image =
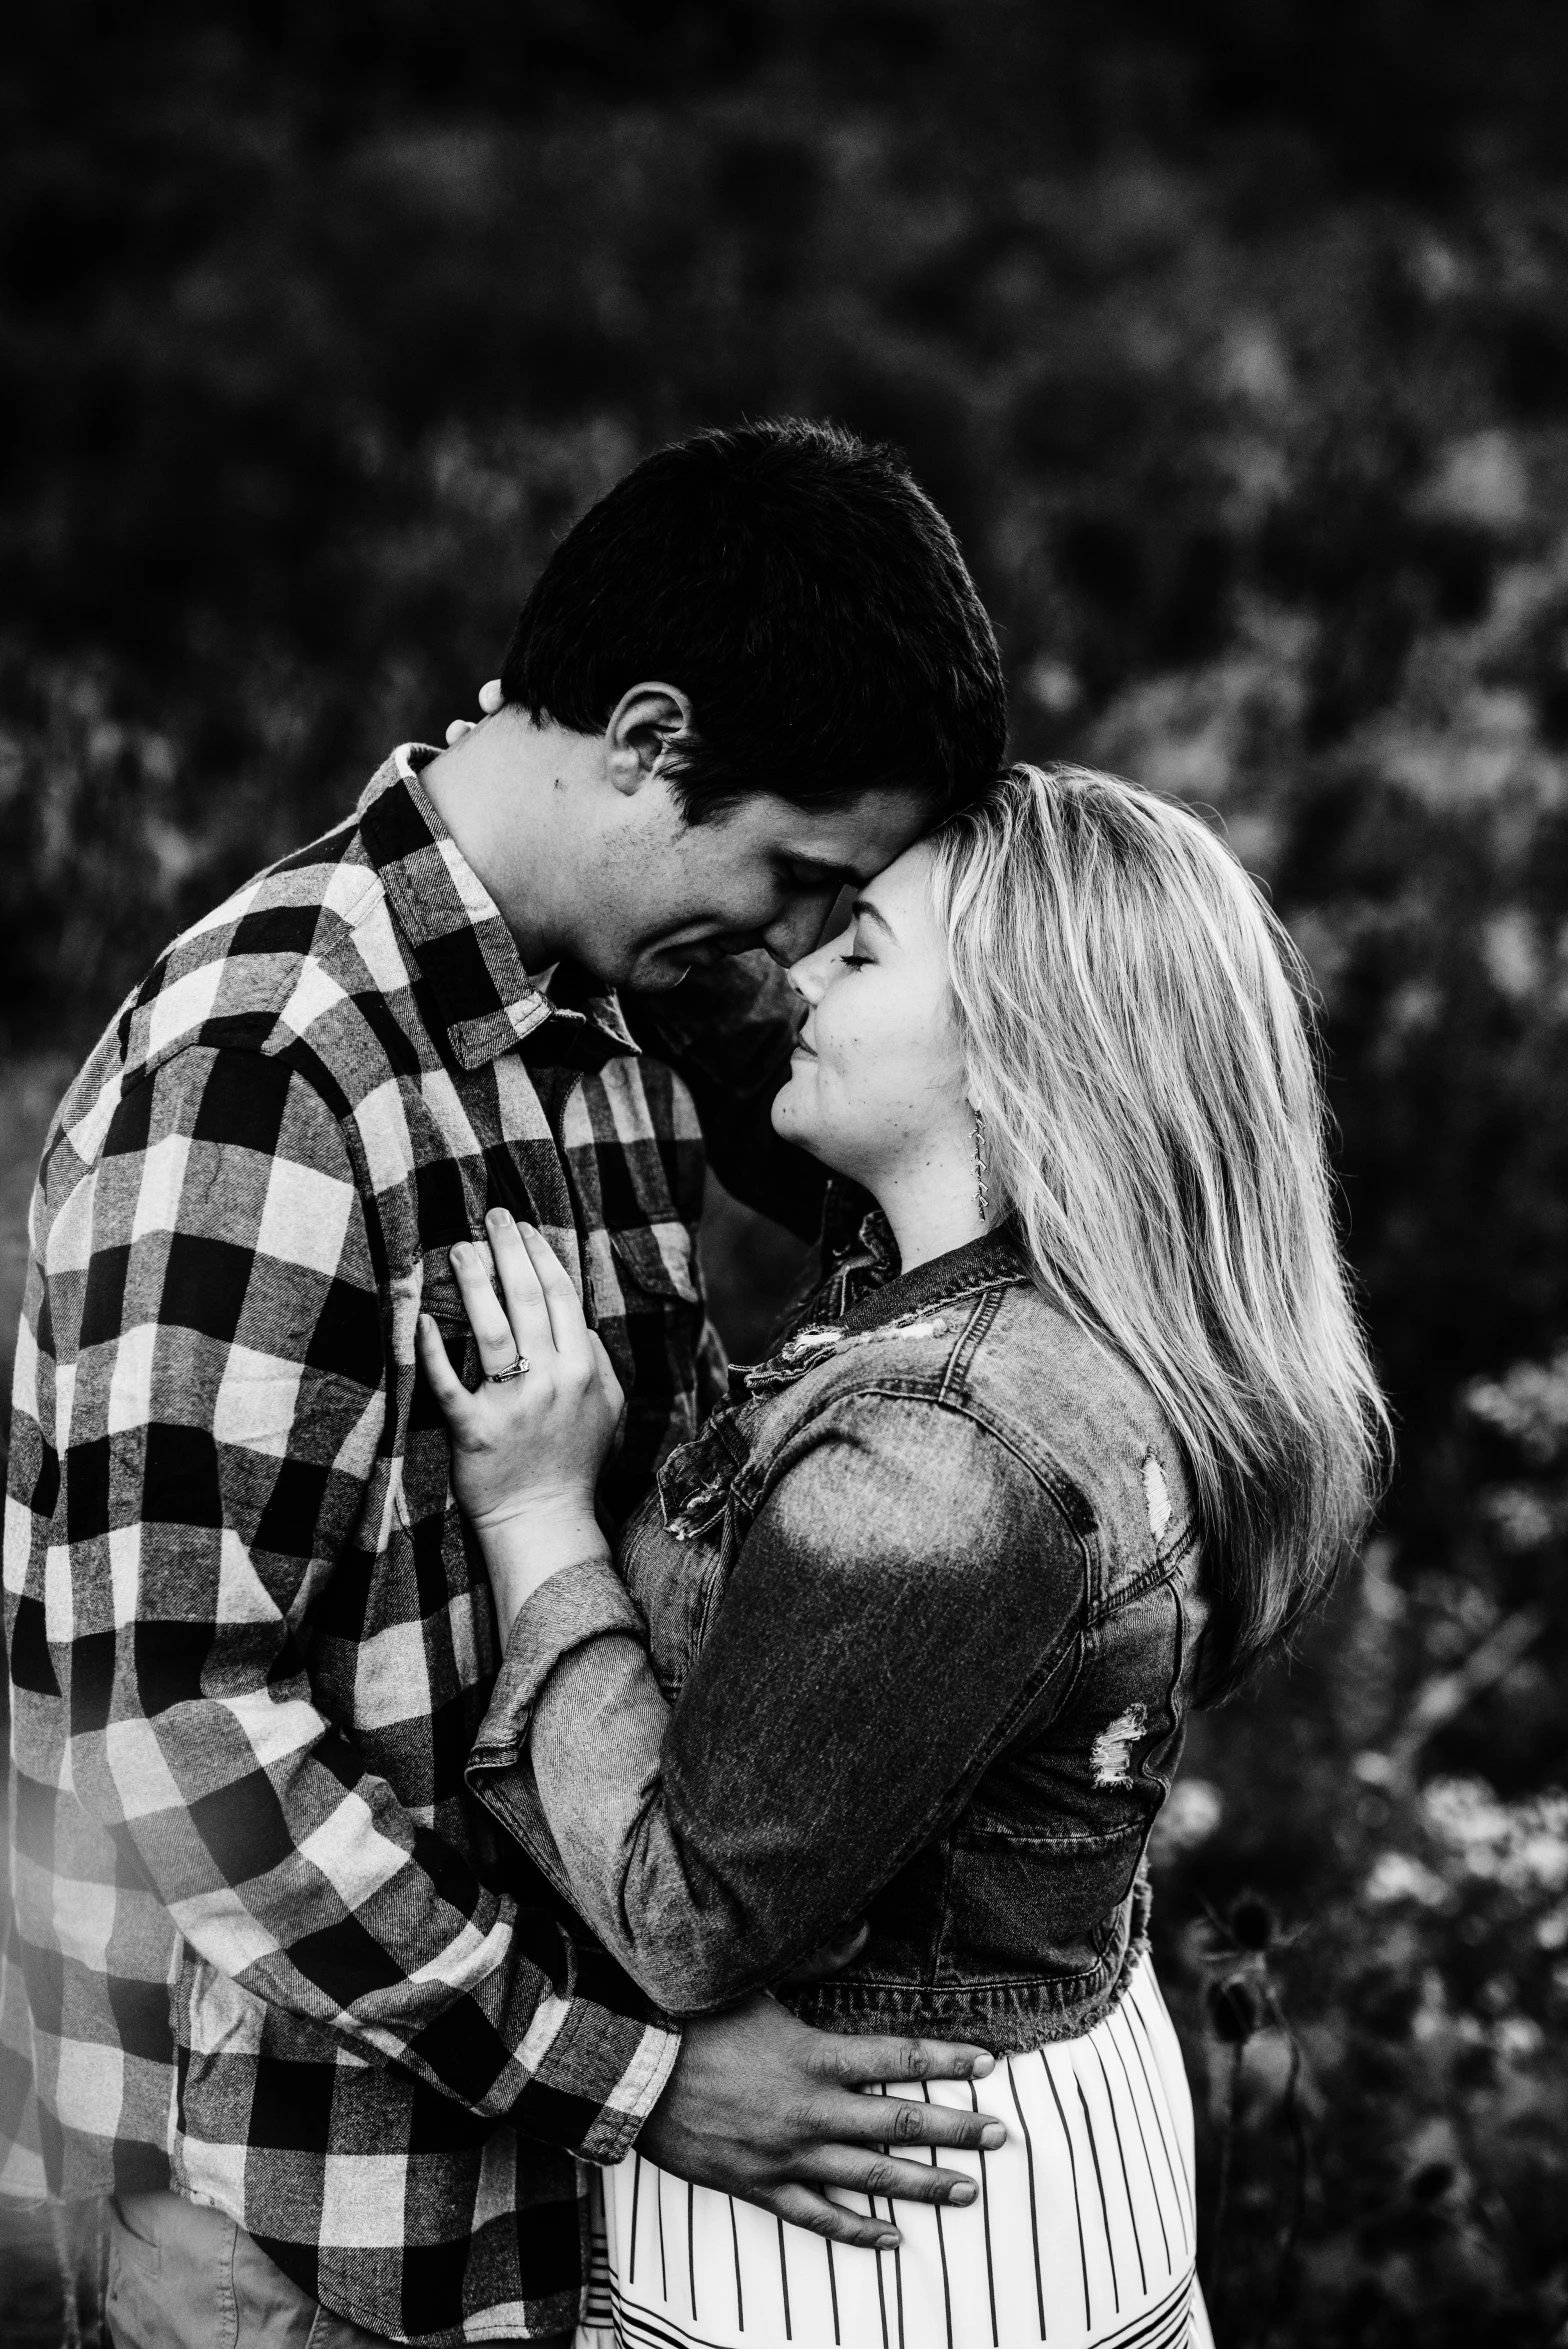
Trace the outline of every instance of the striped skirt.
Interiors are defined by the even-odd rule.
[[[1148,1958],[1142,1958],[1118,2007],[1084,2036],[1000,2061],[988,2079],[891,2091],[979,2109],[1007,2124],[1008,2142],[995,2152],[941,2152],[941,2166],[969,2173],[980,2192],[964,2209],[835,2197],[893,2219],[904,2240],[892,2253],[833,2246],[750,2205],[663,2173],[636,2153],[602,2175],[587,2318],[574,2349],[904,2349],[1212,2349],[1194,2272],[1192,2113],[1181,2053]]]

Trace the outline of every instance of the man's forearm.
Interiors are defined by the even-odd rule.
[[[624,1986],[619,2012],[584,1999],[579,1953],[561,1927],[542,1914],[527,1921],[476,1879],[460,1853],[414,1819],[304,1696],[263,1690],[175,1708],[155,1721],[121,1720],[112,1741],[87,1731],[71,1740],[76,1799],[128,1836],[176,1926],[195,1952],[257,1997],[406,2068],[477,2115],[530,2128],[534,2102],[550,2120],[534,2132],[558,2138],[562,2113],[582,2116],[571,2150],[613,2159],[652,2104],[673,2057],[673,2043]],[[176,1804],[149,1799],[158,1790],[189,1789],[194,1800]]]

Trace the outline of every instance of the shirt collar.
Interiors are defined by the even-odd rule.
[[[1027,1253],[1016,1225],[1011,1221],[902,1275],[896,1269],[896,1249],[884,1216],[872,1205],[861,1219],[859,1249],[839,1265],[832,1279],[819,1289],[788,1335],[782,1335],[763,1362],[736,1373],[744,1392],[756,1398],[786,1386],[844,1349],[873,1345],[878,1333],[907,1329],[911,1335],[938,1336],[947,1330],[940,1309],[984,1289],[1027,1284],[1031,1277]],[[716,1433],[723,1424],[722,1415],[710,1424]]]
[[[638,1054],[613,991],[601,990],[575,965],[560,963],[550,996],[531,985],[507,923],[445,826],[419,777],[438,753],[434,746],[406,742],[376,771],[356,809],[361,835],[443,1022],[451,1051],[461,1067],[473,1071],[528,1040],[528,1057],[595,1069],[619,1054]]]

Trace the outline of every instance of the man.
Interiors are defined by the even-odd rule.
[[[110,2319],[122,2349],[159,2342],[540,2339],[574,2323],[583,2275],[578,2158],[616,2160],[635,2139],[664,2164],[857,2242],[881,2230],[823,2198],[826,2182],[935,2197],[940,2177],[873,2153],[889,2108],[851,2085],[965,2064],[964,2052],[819,2038],[765,1999],[676,2035],[590,1942],[464,1792],[463,1765],[497,1670],[493,1613],[451,1499],[445,1431],[414,1370],[420,1311],[465,1342],[447,1251],[501,1204],[535,1222],[570,1264],[629,1398],[624,1444],[603,1496],[617,1518],[717,1390],[693,1252],[704,1160],[692,1090],[631,1038],[613,989],[639,989],[641,1034],[658,1036],[660,992],[748,947],[788,962],[814,944],[835,897],[989,780],[1002,754],[1003,698],[994,640],[946,525],[893,460],[827,428],[787,423],[699,437],[639,465],[562,541],[522,610],[502,674],[505,705],[443,755],[405,745],[371,781],[352,820],[251,883],[171,946],[101,1040],[55,1119],[41,1173],[18,1370],[4,1577],[15,1725],[12,1830],[15,1912],[0,2120],[19,2130],[30,2075],[48,2190],[115,2196]],[[791,1038],[766,982],[736,965],[723,1032],[669,1024],[729,1179],[740,1184]],[[899,2129],[932,2145],[981,2142],[973,2117],[895,2101]],[[805,1172],[765,1202],[805,1223],[817,1197]]]

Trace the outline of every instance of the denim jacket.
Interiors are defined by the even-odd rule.
[[[1041,1295],[1012,1236],[997,1233],[897,1277],[885,1224],[873,1213],[794,1335],[745,1378],[743,1395],[670,1458],[609,1564],[573,1566],[544,1584],[522,1610],[470,1769],[470,1783],[663,2009],[697,2014],[775,1980],[851,1919],[866,1918],[870,1938],[847,1970],[785,1997],[803,2019],[840,2032],[903,2030],[1011,2051],[1084,2032],[1116,2000],[1144,1930],[1141,1858],[1178,1763],[1205,1609],[1189,1488],[1177,1445],[1151,1394],[1126,1366]]]

